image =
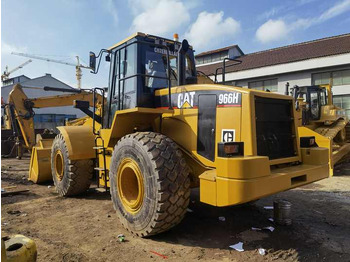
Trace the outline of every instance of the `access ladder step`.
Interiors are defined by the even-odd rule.
[[[96,146],[92,148],[96,150],[104,149],[104,147],[102,146]]]
[[[105,171],[105,168],[99,167],[95,167],[94,170],[101,171]],[[107,170],[106,169],[106,171],[107,171]]]

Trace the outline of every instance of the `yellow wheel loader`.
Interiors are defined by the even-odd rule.
[[[108,49],[103,49],[97,56],[90,52],[90,66],[97,74],[102,57],[106,54],[106,59],[110,64],[109,85],[105,103],[94,104],[92,110],[87,102],[75,100],[76,107],[92,114],[92,123],[87,125],[58,127],[60,133],[52,141],[50,162],[51,170],[48,175],[52,175],[58,193],[62,196],[71,196],[85,192],[90,185],[94,170],[98,173],[99,184],[109,189],[113,203],[122,224],[134,234],[144,237],[164,232],[178,224],[185,215],[190,197],[190,188],[200,187],[200,202],[219,207],[241,204],[329,177],[328,148],[316,147],[313,137],[299,138],[296,113],[292,97],[283,95],[213,84],[198,84],[193,50],[186,40],[180,42],[141,33],[137,33]],[[43,164],[41,156],[33,151],[32,160],[37,167]],[[101,90],[95,88],[94,92],[106,97]]]
[[[332,176],[334,165],[338,162],[344,159],[346,155],[350,152],[350,144],[346,135],[346,126],[349,121],[345,113],[345,110],[338,107],[333,104],[331,85],[320,85],[316,86],[293,86],[292,93],[296,103],[296,108],[299,115],[300,126],[298,129],[300,136],[314,136],[318,145],[329,149],[330,176]]]
[[[72,94],[73,90],[69,90],[70,94],[33,98],[29,99],[26,95],[21,85],[18,84],[14,86],[9,95],[8,102],[3,105],[4,111],[4,127],[2,130],[2,148],[5,142],[7,145],[7,152],[2,152],[5,156],[21,158],[23,151],[26,150],[30,151],[32,155],[30,167],[30,172],[29,179],[36,183],[52,180],[51,171],[50,157],[52,141],[56,134],[51,132],[46,132],[36,135],[34,125],[34,108],[42,108],[68,106],[73,106],[75,100],[79,100],[87,102],[92,107],[95,99],[96,104],[101,103],[105,100],[99,95],[94,95],[93,92],[86,90],[77,90]],[[88,116],[74,120],[68,122],[67,125],[92,125],[92,118]],[[67,89],[45,87],[44,90],[51,91],[57,91],[68,92]],[[6,139],[3,138],[5,134]]]

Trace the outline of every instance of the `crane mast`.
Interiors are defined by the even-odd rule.
[[[76,69],[76,73],[77,85],[78,89],[81,89],[81,86],[82,68],[90,69],[90,67],[82,65],[80,62],[79,56],[76,56],[77,62],[76,64],[68,62],[60,61],[61,60],[52,59],[36,55],[29,54],[23,53],[13,52],[10,54],[21,56],[45,61],[50,62],[62,64],[70,66],[74,66]]]

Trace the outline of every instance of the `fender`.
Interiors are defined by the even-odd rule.
[[[67,146],[69,158],[71,160],[76,160],[91,159],[96,158],[96,154],[93,148],[95,145],[95,137],[92,130],[92,127],[88,126],[61,126],[57,128],[63,136]]]

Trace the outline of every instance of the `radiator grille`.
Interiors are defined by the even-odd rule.
[[[280,99],[266,98],[256,96],[255,99],[256,121],[257,147],[257,154],[260,156],[268,156],[270,160],[275,159],[291,157],[296,156],[296,139],[294,127],[292,101]]]

